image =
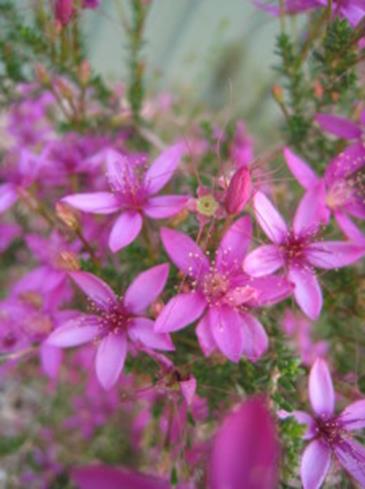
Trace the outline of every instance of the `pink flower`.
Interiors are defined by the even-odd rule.
[[[310,441],[302,456],[301,463],[301,478],[304,489],[319,489],[327,476],[331,463],[331,458],[334,457],[342,466],[361,486],[365,488],[365,448],[351,436],[351,432],[365,427],[365,400],[358,400],[347,406],[339,415],[335,415],[335,394],[330,373],[326,361],[318,358],[310,370],[308,394],[314,412],[314,416],[302,411],[295,411],[291,413],[284,411],[278,412],[281,419],[292,415],[299,423],[307,426],[307,428],[303,438]]]
[[[159,332],[167,332],[179,330],[203,316],[198,325],[196,332],[203,352],[208,355],[217,348],[230,360],[237,363],[243,354],[252,360],[258,359],[268,347],[268,338],[262,325],[250,312],[251,308],[258,307],[280,301],[289,294],[291,289],[286,281],[279,277],[268,277],[263,280],[250,278],[242,270],[242,262],[251,237],[252,230],[249,217],[243,217],[235,222],[224,235],[216,254],[215,260],[210,263],[203,251],[192,239],[183,233],[165,228],[160,233],[165,248],[170,258],[185,275],[190,284],[189,291],[177,295],[168,302],[156,320],[154,329]]]
[[[91,300],[91,308],[94,314],[80,314],[65,323],[51,334],[47,340],[48,344],[63,348],[76,346],[93,341],[99,340],[96,357],[96,373],[101,384],[105,389],[109,389],[116,383],[124,365],[128,347],[128,339],[138,345],[139,342],[148,347],[164,350],[173,350],[174,348],[169,336],[165,334],[158,334],[153,331],[153,321],[142,315],[147,306],[155,300],[164,288],[167,279],[169,268],[167,264],[160,264],[138,275],[127,289],[124,297],[118,298],[107,284],[93,274],[86,272],[70,272],[69,275]]]
[[[332,161],[327,167],[323,178],[317,176],[310,166],[296,155],[288,148],[284,149],[284,154],[288,167],[300,184],[307,190],[311,190],[316,193],[323,217],[324,222],[328,222],[329,215],[332,211],[339,226],[348,238],[355,241],[365,242],[365,237],[353,222],[349,219],[348,214],[363,219],[365,218],[365,206],[364,202],[365,194],[365,183],[362,174],[365,163],[365,149],[362,143],[355,143],[346,149],[336,157]]]
[[[15,239],[20,236],[21,232],[21,230],[19,226],[13,223],[7,223],[3,222],[5,223],[0,223],[0,253],[6,250],[13,241]]]
[[[137,237],[141,230],[144,215],[152,219],[161,219],[170,217],[181,211],[187,201],[187,197],[178,195],[170,195],[156,196],[155,194],[164,187],[171,178],[184,153],[184,148],[181,143],[170,147],[159,156],[145,173],[141,175],[139,165],[133,163],[128,158],[113,150],[107,150],[106,157],[108,176],[111,192],[104,192],[76,194],[65,197],[62,201],[82,211],[100,214],[109,214],[120,211],[120,215],[114,224],[109,237],[109,247],[113,253],[128,245]]]
[[[322,306],[322,292],[317,278],[312,268],[333,269],[346,266],[356,261],[365,254],[365,248],[356,246],[350,242],[336,241],[315,241],[321,221],[321,212],[320,197],[316,190],[307,192],[301,201],[295,214],[292,229],[288,228],[283,218],[264,194],[257,192],[254,197],[254,209],[257,220],[263,231],[272,242],[272,244],[258,247],[247,256],[244,262],[244,268],[246,272],[255,277],[260,277],[272,273],[280,268],[285,267],[289,281],[294,284],[294,296],[297,303],[304,313],[311,319],[318,319]]]
[[[251,178],[249,170],[246,167],[242,166],[235,172],[231,179],[225,195],[225,208],[228,214],[239,214],[243,209],[251,196],[252,188]]]
[[[278,480],[279,454],[280,449],[275,425],[264,400],[260,398],[251,398],[235,408],[224,420],[215,437],[212,450],[209,467],[209,489],[273,489],[277,487]]]
[[[54,14],[56,19],[62,26],[66,26],[70,21],[75,12],[74,4],[74,0],[55,0],[54,7]]]

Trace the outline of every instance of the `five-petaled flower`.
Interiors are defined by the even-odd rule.
[[[124,365],[128,346],[128,339],[137,345],[140,343],[150,348],[170,351],[175,349],[168,334],[157,334],[153,329],[153,321],[143,315],[145,310],[158,296],[164,288],[168,275],[169,267],[166,263],[152,267],[138,275],[127,289],[123,298],[118,298],[109,286],[99,278],[89,272],[70,272],[69,275],[91,300],[91,306],[92,314],[78,314],[57,329],[49,337],[46,343],[59,347],[73,347],[92,341],[99,341],[96,356],[96,373],[101,384],[105,389],[109,389],[116,383]]]

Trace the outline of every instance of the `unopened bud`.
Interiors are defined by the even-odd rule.
[[[35,67],[35,74],[37,79],[39,83],[46,86],[50,85],[50,77],[46,69],[43,65],[39,64],[38,63]]]
[[[54,80],[54,82],[61,95],[65,98],[69,100],[72,100],[73,98],[73,93],[71,87],[65,81],[60,78],[58,78]]]
[[[83,60],[78,69],[78,77],[79,81],[82,86],[87,86],[88,82],[89,84],[91,70],[89,62],[87,60]]]
[[[315,96],[318,99],[322,99],[324,92],[324,90],[322,84],[317,80],[316,80],[313,87]]]
[[[279,85],[273,85],[272,90],[272,94],[275,100],[279,103],[283,103],[284,99],[284,96],[282,87]]]
[[[67,25],[70,21],[75,12],[74,7],[74,0],[55,0],[54,7],[54,14],[55,18],[63,27]]]
[[[58,202],[56,205],[56,213],[58,218],[69,228],[75,231],[79,229],[79,222],[76,216],[71,208],[65,204]]]
[[[252,188],[251,179],[249,171],[246,167],[240,167],[236,172],[231,179],[226,193],[224,205],[227,213],[232,215],[240,213],[246,204],[250,197]]]
[[[66,251],[61,251],[58,255],[56,259],[56,262],[57,266],[63,270],[68,271],[77,271],[81,269],[80,264],[77,257],[74,253],[64,250]]]

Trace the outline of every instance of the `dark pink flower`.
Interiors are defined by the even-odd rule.
[[[275,425],[265,402],[262,398],[251,398],[235,408],[224,420],[215,437],[212,450],[209,467],[209,489],[276,489],[278,481],[279,457],[280,449]]]
[[[163,219],[176,214],[183,208],[187,201],[187,197],[179,195],[170,195],[156,196],[157,192],[169,182],[184,153],[184,147],[181,143],[170,147],[159,156],[144,174],[140,172],[140,166],[132,162],[126,157],[113,150],[107,151],[106,156],[108,176],[111,192],[104,192],[76,194],[65,197],[62,201],[82,211],[100,214],[110,214],[116,212],[121,212],[112,229],[109,239],[109,248],[115,252],[128,245],[137,237],[141,230],[144,216],[154,219]]]
[[[331,458],[334,457],[351,476],[359,483],[361,487],[365,487],[365,448],[352,437],[351,432],[365,428],[365,400],[356,401],[349,405],[339,414],[335,415],[335,394],[331,377],[326,361],[322,359],[317,359],[310,371],[308,392],[314,416],[302,411],[295,411],[291,413],[280,411],[278,415],[282,418],[294,416],[298,423],[306,425],[305,439],[310,441],[303,454],[301,462],[301,478],[304,489],[319,489],[325,480],[331,464]]]
[[[54,0],[54,14],[56,19],[62,26],[66,26],[69,23],[75,12],[75,8],[74,1],[76,0]]]
[[[93,314],[80,314],[65,323],[49,336],[47,343],[61,348],[77,346],[92,341],[99,341],[96,357],[96,373],[101,384],[105,389],[109,389],[116,383],[123,368],[128,348],[128,339],[136,344],[141,343],[147,347],[165,350],[174,350],[169,334],[156,334],[153,329],[153,321],[142,315],[146,308],[156,299],[163,289],[167,279],[169,268],[167,263],[153,267],[138,275],[125,292],[124,297],[118,298],[107,284],[93,274],[86,272],[70,272],[69,275],[91,300],[91,307]]]
[[[349,239],[360,242],[365,242],[365,236],[350,219],[348,215],[363,219],[365,218],[365,178],[363,174],[365,166],[365,149],[362,143],[355,143],[346,149],[336,157],[332,161],[327,167],[323,177],[317,176],[310,166],[296,155],[288,147],[283,151],[288,167],[300,184],[308,191],[312,191],[317,194],[318,203],[324,224],[328,222],[329,214],[332,213],[341,229]]]
[[[189,237],[183,233],[165,228],[160,233],[165,248],[170,258],[185,275],[190,285],[189,292],[178,294],[167,303],[155,322],[155,330],[159,332],[167,332],[179,330],[203,316],[196,330],[202,351],[207,355],[217,348],[230,360],[237,362],[243,354],[252,360],[258,359],[268,347],[268,338],[262,325],[250,312],[251,308],[258,307],[280,301],[290,293],[291,289],[286,281],[279,277],[267,277],[263,279],[253,279],[242,272],[242,263],[251,238],[252,229],[249,217],[243,217],[235,222],[225,234],[216,253],[215,259],[211,262],[200,247]]]
[[[313,267],[324,269],[335,269],[346,266],[356,261],[365,254],[365,247],[357,246],[350,242],[338,241],[319,241],[315,239],[322,221],[320,196],[315,190],[307,192],[300,202],[295,214],[292,229],[288,228],[283,218],[270,201],[263,193],[257,192],[254,197],[254,207],[256,218],[263,231],[272,242],[272,244],[258,247],[247,256],[244,262],[244,268],[246,272],[255,277],[260,277],[272,273],[280,268],[285,267],[289,281],[294,284],[294,296],[297,303],[304,313],[311,319],[318,319],[322,306],[322,292]]]
[[[252,185],[250,172],[247,168],[243,166],[238,169],[234,174],[231,179],[228,187],[225,194],[225,208],[228,214],[239,214],[243,209],[251,196],[252,189]]]
[[[101,0],[83,0],[83,8],[87,8],[94,9],[100,6]]]

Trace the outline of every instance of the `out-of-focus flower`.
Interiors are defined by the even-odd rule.
[[[224,235],[216,254],[215,260],[210,263],[203,251],[192,239],[183,233],[166,228],[161,231],[162,242],[170,258],[185,275],[190,283],[189,291],[177,295],[168,302],[156,320],[154,329],[159,332],[169,332],[179,330],[203,316],[197,327],[197,334],[203,352],[208,355],[217,348],[230,360],[236,362],[244,355],[253,361],[257,359],[267,350],[268,340],[265,330],[259,321],[250,313],[250,309],[277,302],[288,296],[292,290],[286,280],[280,277],[267,277],[266,280],[253,279],[242,272],[242,263],[251,238],[252,229],[249,217],[243,217],[235,222]]]
[[[264,399],[257,397],[248,400],[237,406],[223,421],[214,439],[210,461],[208,468],[209,474],[208,489],[276,489],[278,481],[279,457],[280,449],[275,425]]]
[[[237,168],[247,167],[253,159],[253,142],[252,138],[248,134],[245,125],[243,121],[238,121],[236,125],[236,130],[231,144],[229,149],[230,151],[230,157]]]
[[[315,189],[307,192],[300,202],[295,214],[292,229],[288,228],[283,218],[270,201],[263,193],[257,192],[254,197],[254,208],[257,221],[264,232],[273,244],[259,246],[245,258],[244,268],[247,273],[255,277],[265,276],[284,266],[287,270],[287,279],[295,285],[294,296],[297,303],[303,312],[311,319],[317,319],[322,308],[322,292],[313,267],[324,269],[335,269],[347,266],[361,258],[365,253],[365,247],[356,245],[350,242],[340,241],[317,241],[316,236],[322,222],[323,208],[320,194]]]
[[[54,12],[55,18],[62,26],[66,26],[69,23],[75,12],[74,0],[55,0],[54,5]]]
[[[339,462],[346,471],[359,483],[361,487],[365,487],[365,448],[351,436],[351,432],[365,428],[365,400],[358,400],[349,405],[339,414],[335,415],[335,394],[331,377],[326,361],[318,358],[310,370],[308,393],[314,416],[302,411],[294,411],[290,413],[283,411],[279,411],[279,415],[282,419],[293,415],[297,422],[306,426],[306,431],[303,438],[310,441],[302,456],[301,463],[301,478],[304,489],[319,489],[325,480],[329,470],[332,456]]]
[[[0,223],[0,252],[1,252],[5,251],[15,238],[16,239],[21,234],[21,230],[19,226],[13,223],[7,223],[3,222],[5,223]]]
[[[109,248],[115,252],[128,245],[137,237],[141,230],[144,216],[154,219],[161,219],[173,216],[182,210],[187,201],[187,197],[180,195],[171,195],[155,196],[167,183],[173,175],[184,153],[184,147],[181,143],[170,147],[159,156],[145,173],[140,172],[140,166],[121,154],[113,150],[109,150],[105,154],[107,165],[108,176],[111,192],[104,192],[77,194],[66,196],[62,201],[82,211],[100,214],[109,214],[122,211],[120,215],[114,224],[109,239]]]
[[[148,347],[164,350],[173,350],[174,348],[169,335],[155,333],[153,329],[153,321],[142,315],[148,305],[156,299],[163,289],[167,279],[169,268],[167,264],[161,264],[151,268],[137,276],[126,291],[124,298],[118,298],[107,284],[93,274],[86,272],[70,272],[69,275],[91,300],[91,309],[94,314],[78,314],[58,328],[49,336],[47,344],[62,348],[76,346],[90,342],[99,340],[95,365],[98,378],[101,384],[105,389],[109,389],[116,383],[123,368],[128,348],[128,339],[138,345],[139,342]]]

